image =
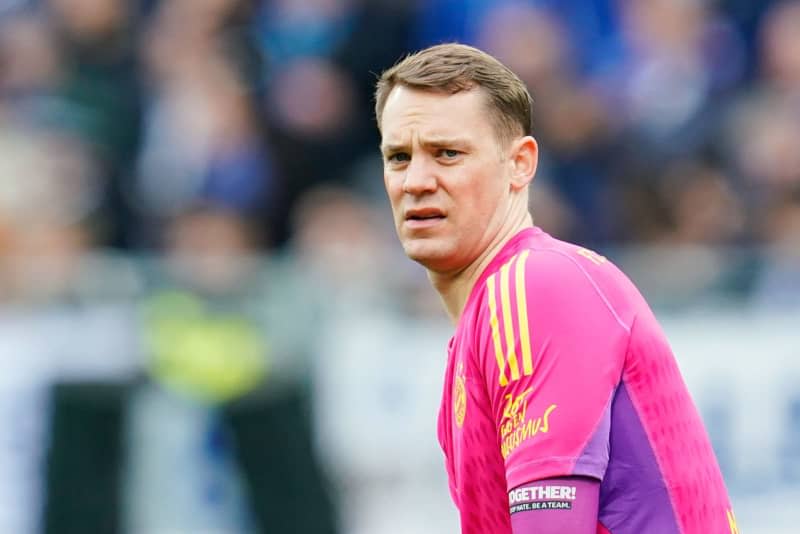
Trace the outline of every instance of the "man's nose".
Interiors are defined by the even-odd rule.
[[[413,157],[406,169],[403,186],[403,191],[409,194],[417,196],[427,193],[433,192],[437,189],[438,183],[434,167],[434,163],[424,156]]]

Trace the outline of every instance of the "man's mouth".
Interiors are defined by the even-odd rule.
[[[432,215],[428,216],[411,216],[407,217],[407,220],[414,220],[418,221],[423,220],[442,219],[445,217],[442,215]]]
[[[406,220],[421,221],[438,219],[442,219],[446,216],[440,210],[436,209],[419,209],[417,210],[411,210],[407,211],[405,216]]]
[[[435,225],[446,218],[445,214],[440,210],[430,208],[432,209],[420,209],[407,211],[405,215],[405,221],[406,225],[415,228],[426,228]]]

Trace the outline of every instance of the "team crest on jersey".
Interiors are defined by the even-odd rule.
[[[453,397],[453,411],[455,418],[456,425],[460,428],[463,426],[466,414],[467,404],[467,400],[466,387],[463,362],[459,362],[455,373]]]

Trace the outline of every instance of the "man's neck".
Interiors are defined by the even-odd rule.
[[[533,227],[532,217],[526,212],[524,217],[515,224],[511,225],[508,229],[498,234],[498,238],[477,257],[475,261],[456,273],[440,273],[432,271],[427,271],[430,281],[442,299],[445,309],[453,324],[457,324],[472,290],[481,275],[495,257],[512,238],[525,228]]]

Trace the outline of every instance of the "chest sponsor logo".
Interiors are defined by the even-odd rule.
[[[539,416],[527,418],[528,401],[527,397],[531,393],[533,388],[528,388],[517,396],[506,394],[506,401],[500,426],[501,442],[501,454],[505,460],[513,451],[523,443],[540,433],[548,433],[550,428],[550,416],[558,405],[552,404]]]
[[[457,368],[454,379],[453,402],[453,411],[455,422],[458,428],[462,427],[465,421],[467,406],[467,396],[463,362],[459,362]]]

